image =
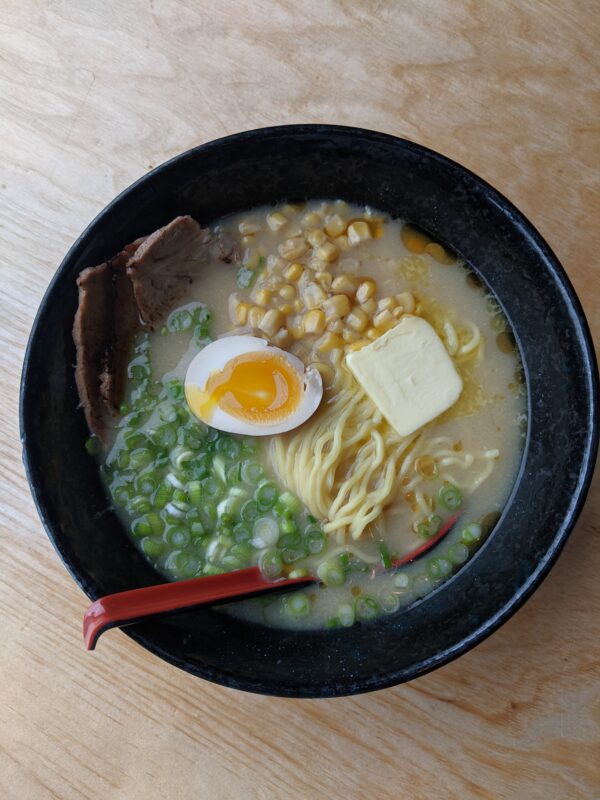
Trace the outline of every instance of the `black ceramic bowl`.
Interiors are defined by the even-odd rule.
[[[199,610],[127,628],[126,633],[161,658],[196,675],[234,688],[285,696],[335,696],[378,689],[412,679],[460,655],[499,627],[537,587],[559,554],[582,507],[595,460],[598,422],[598,378],[592,344],[581,307],[561,266],[535,229],[508,201],[468,170],[423,147],[384,134],[335,126],[289,126],[242,133],[194,149],[153,170],[115,199],[89,226],[69,251],[44,297],[31,334],[22,377],[21,424],[26,470],[42,521],[63,562],[89,598],[162,581],[128,540],[108,505],[94,462],[83,449],[87,434],[74,383],[71,328],[77,302],[75,279],[82,268],[102,261],[136,238],[187,212],[205,224],[222,215],[259,205],[292,199],[334,197],[373,206],[416,223],[458,252],[494,291],[512,325],[522,354],[528,388],[529,432],[516,484],[499,523],[474,558],[453,578],[415,606],[374,623],[357,625],[349,629],[307,633],[275,630],[241,622],[210,610]]]

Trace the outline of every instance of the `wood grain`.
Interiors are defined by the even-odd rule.
[[[82,651],[79,625],[86,601],[63,568],[40,527],[23,474],[17,428],[18,385],[23,352],[35,311],[54,270],[76,235],[113,196],[152,166],[194,145],[239,130],[286,122],[333,122],[361,125],[414,139],[466,164],[506,194],[531,218],[556,251],[579,293],[597,339],[600,335],[600,17],[596,0],[360,2],[130,0],[126,2],[4,0],[0,13],[0,510],[0,796],[9,800],[147,798],[434,798],[600,798],[600,596],[600,496],[597,479],[579,524],[556,568],[530,602],[494,636],[459,660],[411,684],[367,696],[324,701],[281,700],[241,694],[196,680],[153,658],[116,631],[106,636],[93,656]]]

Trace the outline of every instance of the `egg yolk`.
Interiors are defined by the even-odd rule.
[[[186,386],[186,399],[191,409],[200,419],[209,422],[216,407],[237,418],[260,424],[279,422],[296,410],[300,402],[302,389],[300,377],[286,359],[280,355],[261,352],[251,352],[236,357],[227,362],[223,368],[211,373],[203,390],[196,386]]]

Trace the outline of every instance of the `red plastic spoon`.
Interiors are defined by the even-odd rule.
[[[298,578],[280,578],[273,580],[266,579],[257,566],[221,574],[173,582],[116,593],[100,598],[91,604],[85,613],[83,623],[83,636],[86,649],[93,650],[100,635],[111,627],[122,627],[154,616],[187,610],[200,605],[209,605],[266,591],[310,584],[320,581],[316,576],[310,575]],[[392,562],[392,568],[397,568],[414,560],[428,551],[448,533],[458,519],[457,514],[449,519],[439,532],[414,550]]]

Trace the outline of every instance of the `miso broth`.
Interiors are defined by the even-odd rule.
[[[171,580],[207,575],[260,563],[266,575],[317,573],[322,583],[292,593],[271,595],[222,607],[222,612],[274,626],[311,628],[347,626],[392,612],[424,596],[464,565],[485,538],[508,498],[520,461],[526,420],[523,376],[511,333],[498,305],[474,275],[441,246],[401,220],[339,201],[314,201],[309,203],[256,209],[221,220],[216,227],[238,240],[240,263],[221,264],[198,276],[160,329],[137,333],[129,371],[131,387],[103,468],[108,490],[129,535],[155,568]],[[463,393],[451,408],[415,434],[395,468],[396,491],[362,530],[353,529],[351,521],[331,531],[331,515],[320,513],[310,493],[291,479],[282,449],[299,443],[305,425],[284,436],[281,451],[266,437],[223,434],[196,421],[186,407],[181,385],[190,360],[208,341],[234,331],[261,336],[320,369],[326,389],[319,415],[335,400],[345,353],[370,344],[406,314],[421,316],[433,326],[453,358],[463,382]],[[416,548],[454,513],[460,514],[455,528],[427,555],[397,570],[386,569],[392,559]],[[355,456],[338,465],[339,479],[360,467],[362,439]],[[374,468],[369,488],[375,492],[386,461]],[[259,326],[270,308],[277,329],[264,330]],[[338,498],[332,505],[353,508],[348,498]]]

